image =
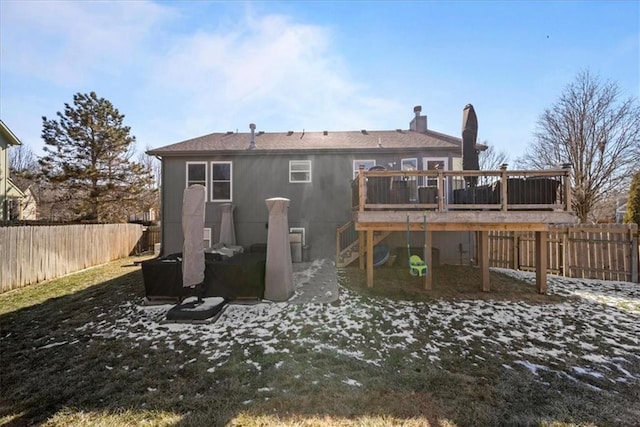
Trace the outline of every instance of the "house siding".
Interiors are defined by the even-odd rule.
[[[181,227],[181,197],[186,184],[186,161],[233,161],[232,187],[232,202],[235,207],[234,217],[237,243],[247,248],[256,243],[266,243],[268,214],[265,200],[274,197],[284,197],[290,199],[288,219],[290,227],[305,227],[307,241],[314,246],[313,251],[335,251],[335,227],[348,221],[350,216],[350,204],[351,160],[343,156],[280,154],[264,156],[212,156],[205,158],[163,158],[163,219],[164,223],[163,244],[165,253],[180,252],[183,238]],[[289,160],[312,160],[312,183],[289,183]],[[219,202],[207,202],[205,209],[205,226],[212,229],[213,242],[218,242],[221,214]]]
[[[251,151],[246,153],[194,156],[164,156],[162,161],[163,167],[163,254],[181,252],[183,239],[181,221],[182,194],[186,185],[186,163],[191,162],[233,161],[232,187],[232,202],[235,207],[234,218],[237,243],[248,249],[253,244],[266,243],[268,214],[265,200],[274,197],[284,197],[290,199],[288,215],[289,227],[304,227],[311,258],[335,257],[335,228],[349,221],[351,217],[351,184],[353,177],[353,160],[376,159],[376,164],[399,170],[402,158],[447,157],[450,165],[456,164],[450,152],[419,149],[406,149],[401,151],[364,150],[355,152],[341,152],[309,153],[304,151],[288,152]],[[312,160],[312,179],[310,183],[289,183],[289,160]],[[212,229],[213,244],[218,241],[221,216],[220,202],[207,202],[205,208],[205,227]],[[434,235],[434,244],[441,240],[443,245],[458,247],[449,234],[445,240]],[[462,237],[466,250],[467,233]]]
[[[7,196],[8,188],[7,179],[9,174],[8,153],[9,144],[2,133],[0,133],[0,220],[7,220]]]

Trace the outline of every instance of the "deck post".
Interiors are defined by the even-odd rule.
[[[536,277],[536,285],[538,293],[542,294],[546,294],[547,280],[547,231],[535,231],[535,239]]]
[[[370,229],[366,231],[366,245],[367,249],[366,258],[367,283],[367,287],[373,287],[373,271],[374,267],[373,256],[373,230]]]
[[[427,272],[424,278],[424,283],[423,285],[425,290],[432,290],[433,284],[433,268],[432,245],[432,231],[427,229],[425,232],[425,247],[426,251],[425,256],[425,263],[427,266]]]
[[[359,198],[359,211],[364,211],[364,207],[366,202],[366,188],[364,172],[364,166],[360,164],[359,169],[358,180],[359,192],[358,190]]]
[[[488,235],[488,231],[479,231],[480,239],[480,252],[479,250],[480,265],[482,277],[482,291],[486,292],[490,292],[489,255]]]
[[[444,212],[444,203],[445,199],[444,190],[444,170],[437,169],[437,180],[438,202],[438,211],[440,212]]]
[[[508,193],[507,184],[508,180],[507,171],[507,166],[508,165],[504,164],[500,166],[501,174],[501,211],[507,211],[508,201]]]
[[[564,188],[565,199],[565,203],[564,210],[567,212],[571,212],[572,208],[572,199],[571,176],[571,165],[568,163],[564,164],[562,168],[566,171],[565,172],[562,178],[562,184]]]
[[[359,266],[360,270],[364,270],[365,268],[365,264],[366,242],[366,233],[363,231],[359,231]]]

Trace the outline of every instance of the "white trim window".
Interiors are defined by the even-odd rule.
[[[231,161],[211,161],[211,201],[216,202],[228,202],[232,201],[232,178],[233,174]]]
[[[401,170],[404,171],[417,171],[418,169],[418,159],[416,158],[404,158],[406,159],[401,159]]]
[[[363,166],[365,171],[367,171],[372,167],[376,165],[376,160],[372,159],[367,159],[369,160],[354,160],[353,163],[353,179],[355,179],[358,175],[359,171],[359,167],[362,165]]]
[[[448,158],[431,158],[423,157],[423,170],[448,170]],[[437,186],[437,178],[433,177],[425,177],[424,186]]]
[[[207,162],[186,162],[186,188],[196,184],[202,185],[207,188]]]
[[[302,244],[303,246],[306,245],[305,227],[290,227],[290,233],[299,233],[301,234]]]
[[[417,188],[417,176],[405,177],[405,179],[409,192],[410,202],[416,202],[418,197]],[[402,158],[401,161],[401,171],[418,171],[418,158]]]
[[[289,183],[312,183],[312,167],[311,160],[289,160]]]

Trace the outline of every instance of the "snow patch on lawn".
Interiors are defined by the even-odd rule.
[[[209,372],[214,372],[235,355],[241,354],[249,370],[258,374],[271,367],[282,367],[287,361],[299,359],[303,355],[318,353],[349,360],[364,366],[384,366],[392,358],[402,355],[412,362],[436,368],[455,358],[468,357],[480,364],[495,363],[506,371],[528,372],[537,377],[549,374],[562,376],[599,390],[603,382],[640,382],[640,285],[621,282],[599,281],[548,276],[548,293],[568,298],[564,302],[530,304],[522,302],[483,300],[412,302],[362,297],[341,287],[339,303],[333,304],[296,304],[263,302],[252,305],[228,305],[215,323],[164,323],[165,314],[173,305],[145,306],[133,301],[114,307],[101,308],[108,316],[100,316],[76,329],[77,338],[89,336],[128,339],[157,348],[178,349],[186,344],[198,348]],[[535,273],[495,269],[535,286]],[[298,280],[313,281],[316,269],[323,265],[313,265],[299,274]],[[253,360],[253,355],[269,355],[270,366],[262,366]],[[66,341],[51,343],[38,348],[43,349],[66,344]],[[351,386],[362,385],[355,379],[348,378],[344,383]]]

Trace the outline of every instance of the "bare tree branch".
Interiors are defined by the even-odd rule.
[[[538,120],[534,143],[518,162],[519,166],[539,169],[557,166],[567,162],[572,166],[573,207],[581,222],[587,221],[590,211],[609,194],[627,184],[634,171],[638,169],[640,162],[640,108],[636,98],[622,99],[619,86],[615,83],[602,80],[586,71],[579,74],[574,82],[567,86],[556,103],[544,111]]]

